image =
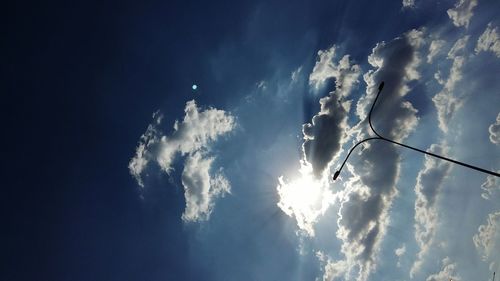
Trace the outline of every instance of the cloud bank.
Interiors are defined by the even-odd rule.
[[[350,179],[346,185],[347,192],[339,210],[339,215],[337,236],[342,242],[341,251],[345,257],[346,265],[344,279],[348,279],[356,270],[357,280],[367,280],[369,275],[376,267],[376,262],[381,243],[386,232],[389,219],[389,210],[393,200],[397,193],[396,184],[399,174],[399,153],[396,147],[384,143],[379,145],[371,144],[360,153],[360,159],[352,170],[355,176]],[[378,89],[378,84],[382,81],[386,82],[381,103],[377,105],[374,115],[377,120],[375,126],[381,134],[400,141],[406,138],[416,126],[418,122],[415,109],[404,97],[410,91],[407,83],[418,78],[417,67],[421,61],[418,50],[422,43],[423,31],[413,30],[387,43],[383,42],[376,45],[367,61],[376,69],[371,70],[364,75],[364,79],[367,84],[367,95],[358,100],[357,113],[361,120],[365,118]],[[365,139],[368,135],[365,121],[357,125],[359,130],[358,139]]]
[[[208,219],[214,205],[215,199],[230,192],[230,185],[220,169],[214,172],[212,167],[215,157],[210,156],[211,145],[220,137],[233,130],[235,126],[235,119],[231,114],[221,110],[210,108],[201,111],[197,106],[195,101],[191,100],[186,103],[184,119],[180,122],[176,120],[171,135],[164,135],[160,129],[162,117],[158,112],[153,115],[154,121],[141,137],[135,155],[129,163],[129,171],[143,189],[145,185],[143,178],[149,163],[156,162],[162,170],[168,174],[173,170],[173,162],[178,154],[185,157],[184,166],[182,174],[182,181],[186,203],[186,207],[181,219],[185,221],[198,221]]]
[[[415,238],[420,249],[417,255],[417,259],[414,263],[410,271],[410,275],[412,279],[421,266],[424,258],[433,242],[438,222],[438,213],[436,200],[442,186],[444,180],[449,173],[451,167],[451,163],[426,155],[425,160],[424,169],[419,172],[417,178],[417,182],[415,188],[416,197],[415,204]],[[448,150],[447,146],[432,144],[429,151],[439,155],[446,155]]]

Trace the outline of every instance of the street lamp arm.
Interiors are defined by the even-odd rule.
[[[447,161],[469,168],[485,173],[495,176],[500,177],[500,174],[495,172],[491,171],[478,167],[465,163],[455,160],[430,152],[401,143],[395,141],[388,138],[384,137],[377,132],[373,126],[371,122],[371,115],[381,92],[384,86],[384,81],[379,86],[377,95],[370,109],[368,116],[369,125],[371,129],[377,137],[373,137],[365,139],[357,143],[349,152],[343,163],[339,169],[334,173],[333,180],[336,180],[340,173],[347,160],[354,149],[360,144],[369,140],[378,139],[386,141],[409,149]]]
[[[383,140],[383,138],[379,137],[372,137],[363,140],[354,145],[355,146],[351,148],[348,154],[342,164],[340,168],[335,173],[333,177],[333,180],[336,180],[340,173],[340,172],[344,166],[352,152],[354,151],[357,146],[367,141],[377,139]]]
[[[381,139],[397,145],[416,151],[444,160],[463,166],[482,172],[499,177],[500,177],[500,174],[495,172],[491,171],[478,167],[465,163],[455,160],[436,154],[416,148],[409,146],[405,144],[381,137],[379,138]]]
[[[368,116],[369,125],[371,129],[378,137],[382,139],[386,139],[377,132],[374,128],[371,121],[371,116],[376,103],[382,90],[384,86],[384,82],[382,81],[378,88],[378,92],[376,97],[370,109]]]

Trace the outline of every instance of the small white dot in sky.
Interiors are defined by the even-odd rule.
[[[198,86],[195,84],[193,84],[192,87],[193,90],[197,90]]]

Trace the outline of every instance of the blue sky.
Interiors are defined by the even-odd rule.
[[[2,212],[6,226],[3,232],[1,280],[450,280],[490,280],[494,271],[500,272],[500,179],[379,141],[368,142],[354,151],[336,182],[331,179],[354,143],[373,135],[365,119],[382,80],[386,83],[372,116],[373,124],[384,136],[492,171],[500,171],[500,39],[499,2],[478,0],[434,1],[405,0],[401,1],[227,1],[205,2],[181,1],[46,3],[10,3],[5,12],[2,74],[6,105],[2,113],[6,138]]]

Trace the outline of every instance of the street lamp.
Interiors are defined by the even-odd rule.
[[[476,170],[481,172],[500,177],[498,173],[481,168],[455,160],[439,155],[426,151],[416,148],[410,146],[387,138],[381,135],[376,131],[372,125],[371,120],[371,115],[378,98],[384,86],[384,82],[381,82],[378,88],[378,92],[369,112],[368,119],[371,130],[375,133],[376,137],[367,138],[359,142],[352,147],[349,152],[341,166],[339,170],[334,173],[333,180],[336,180],[349,157],[355,148],[359,145],[365,142],[372,140],[380,140],[385,141],[419,152],[444,160]]]

